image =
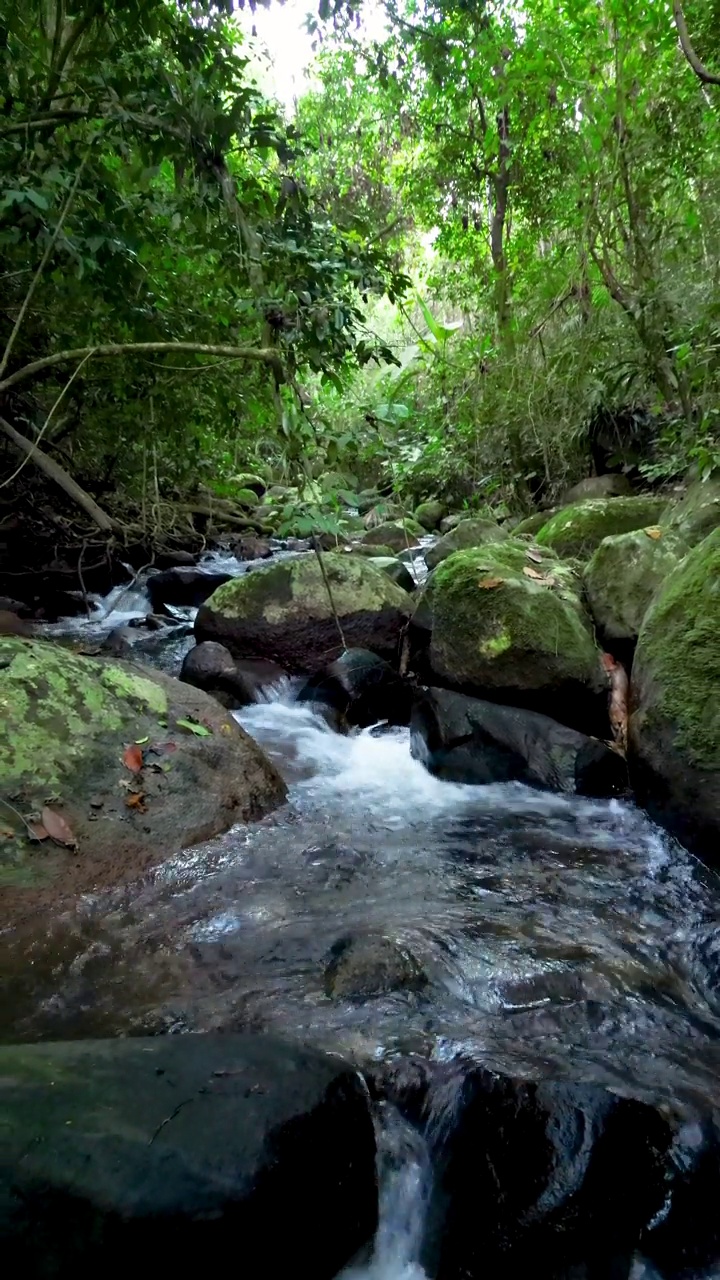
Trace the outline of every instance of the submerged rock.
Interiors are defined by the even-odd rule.
[[[537,533],[537,544],[553,549],[560,557],[587,559],[605,537],[657,525],[668,505],[666,499],[649,496],[632,496],[590,500],[564,507],[548,520]]]
[[[686,552],[687,546],[669,530],[656,526],[604,538],[585,568],[584,581],[588,603],[595,622],[603,636],[610,640],[636,640],[644,618],[655,594]]]
[[[298,701],[318,704],[333,711],[341,724],[366,727],[383,720],[395,725],[409,723],[411,691],[389,664],[369,650],[356,648],[347,650],[329,665],[306,682],[298,696]]]
[[[351,935],[340,939],[333,945],[325,971],[325,993],[333,999],[360,1001],[397,991],[420,991],[427,983],[426,975],[414,956],[400,943],[383,935],[370,933]]]
[[[580,598],[580,584],[574,572],[548,551],[533,551],[530,559],[527,545],[511,539],[455,554],[438,567],[432,578],[432,632],[429,661],[436,680],[471,693],[491,691],[496,701],[532,707],[581,729],[595,730],[594,720],[586,718],[607,686],[591,624]]]
[[[409,596],[380,570],[357,556],[329,553],[322,558],[332,597],[332,603],[317,557],[313,554],[268,565],[222,586],[199,611],[194,629],[198,640],[218,640],[239,656],[259,656],[274,660],[291,673],[315,673],[343,650],[333,611],[338,613],[347,647],[366,648],[390,660],[397,651],[400,633],[413,607]]]
[[[220,586],[230,578],[228,574],[205,572],[198,568],[173,568],[151,575],[147,581],[147,590],[153,612],[157,611],[163,604],[198,607]]]
[[[83,657],[53,644],[7,637],[0,640],[0,798],[4,799],[2,825],[14,834],[0,844],[0,884],[24,890],[57,880],[59,890],[123,881],[187,845],[208,838],[236,822],[258,819],[282,802],[286,790],[278,773],[259,747],[211,697],[162,673],[129,663]],[[32,824],[49,805],[50,817],[41,819],[51,835],[31,844],[23,818]],[[59,826],[61,840],[55,844],[52,833]]]
[[[503,706],[439,689],[428,689],[417,697],[412,710],[413,753],[423,759],[432,774],[448,781],[478,784],[517,781],[566,793],[600,797],[623,795],[628,790],[627,767],[624,758],[607,744],[560,724],[546,716],[523,709]]]
[[[638,639],[631,684],[630,748],[639,795],[651,807],[651,811],[706,857],[717,859],[720,842],[720,587],[720,529],[716,530],[687,555],[665,582],[647,613]]]
[[[366,1088],[357,1072],[339,1058],[288,1044],[270,1035],[183,1035],[0,1047],[0,1233],[6,1274],[89,1280],[106,1270],[109,1257],[119,1272],[143,1270],[153,1257],[171,1274],[184,1276],[207,1269],[209,1258],[230,1259],[242,1251],[240,1270],[269,1277],[313,1276],[314,1280],[331,1280],[373,1236],[377,1219],[374,1130]]]
[[[466,519],[460,521],[456,526],[437,541],[428,551],[425,558],[428,568],[432,569],[457,551],[481,546],[489,542],[495,542],[507,538],[507,531],[502,529],[495,521],[488,519]]]

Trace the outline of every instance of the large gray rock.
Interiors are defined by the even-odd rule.
[[[567,505],[591,499],[632,495],[632,485],[625,474],[608,473],[583,479],[563,494],[562,504]]]
[[[171,1276],[203,1275],[210,1259],[237,1259],[238,1274],[331,1280],[373,1236],[377,1217],[374,1133],[366,1089],[356,1071],[338,1058],[291,1045],[270,1036],[188,1035],[0,1047],[0,1237],[5,1275],[90,1280],[111,1269],[117,1274],[146,1273],[153,1259]]]
[[[427,552],[425,558],[428,569],[432,569],[457,551],[480,546],[490,542],[500,541],[508,537],[507,532],[494,520],[482,518],[461,520],[455,527],[441,537]]]
[[[199,609],[194,630],[198,639],[222,642],[235,656],[270,658],[292,674],[316,672],[343,651],[334,614],[340,621],[347,647],[367,648],[390,660],[397,653],[400,635],[413,606],[408,594],[365,559],[354,555],[329,553],[323,556],[324,574],[314,554],[274,563],[226,583]]]
[[[627,768],[624,758],[605,743],[566,727],[544,715],[518,708],[504,706],[431,687],[418,696],[412,710],[413,753],[421,757],[432,774],[449,781],[476,784],[516,781],[571,794],[598,796],[623,795],[628,789]]]

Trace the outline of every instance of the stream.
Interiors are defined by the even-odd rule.
[[[0,933],[0,958],[4,980],[0,1037],[7,1041],[218,1030],[274,1030],[367,1063],[394,1053],[418,1053],[439,1061],[462,1055],[509,1074],[599,1083],[652,1100],[683,1097],[715,1105],[720,1098],[720,905],[717,878],[631,804],[546,794],[517,784],[473,788],[437,781],[410,752],[409,730],[380,726],[339,737],[286,681],[235,716],[275,760],[290,786],[287,805],[255,826],[238,827],[161,865],[139,883],[82,899],[42,929]],[[343,1280],[424,1280],[417,1259],[428,1180],[427,1153],[399,1116],[387,1118],[381,1148],[391,1152],[382,1181],[382,1222],[371,1263],[343,1273]],[[388,953],[395,957],[401,981],[380,982]],[[655,1276],[639,1260],[633,1278]],[[343,984],[332,988],[340,957]],[[376,946],[381,960],[374,965],[366,962]],[[359,954],[360,977],[351,967]]]

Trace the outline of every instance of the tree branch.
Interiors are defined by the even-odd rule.
[[[36,466],[62,489],[71,499],[77,503],[103,532],[112,532],[121,528],[72,478],[63,468],[39,449],[36,444],[19,433],[9,422],[0,416],[0,430],[23,452],[30,457]]]
[[[284,374],[277,350],[268,348],[205,344],[193,342],[180,341],[176,342],[157,342],[110,344],[67,350],[31,362],[0,381],[0,393],[44,370],[77,359],[92,357],[105,358],[152,352],[188,352],[263,363],[271,366],[279,379],[284,382]]]
[[[690,36],[680,0],[673,0],[673,14],[683,54],[694,72],[702,83],[720,85],[720,76],[709,71],[699,59],[694,49]]]

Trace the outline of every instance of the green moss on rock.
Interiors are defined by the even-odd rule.
[[[224,829],[238,818],[260,816],[282,799],[285,790],[278,775],[259,749],[211,697],[160,673],[151,673],[130,664],[92,659],[55,644],[0,636],[0,809],[3,827],[12,833],[0,841],[0,880],[19,889],[61,872],[68,854],[47,842],[40,847],[28,844],[23,819],[40,812],[51,796],[69,823],[92,882],[94,858],[115,868],[113,879],[121,879],[146,862]],[[168,770],[144,771],[138,791],[144,798],[137,807],[127,806],[128,787],[134,776],[123,763],[124,747],[141,741],[151,751],[171,739],[173,756],[149,756],[149,762],[166,764]],[[179,720],[200,718],[209,732],[201,738],[182,729]]]
[[[331,598],[318,559],[312,554],[270,564],[222,585],[199,611],[195,627],[198,638],[219,640],[239,655],[272,658],[292,671],[311,672],[324,656],[325,663],[339,639],[333,611],[338,613],[348,646],[364,647],[391,657],[400,631],[412,608],[407,593],[365,557],[346,553],[327,553],[322,558]]]
[[[720,472],[715,472],[703,480],[697,480],[692,483],[681,501],[667,510],[662,523],[668,530],[676,535],[690,548],[694,547],[720,525]]]
[[[546,690],[575,683],[597,692],[605,684],[593,633],[579,596],[579,582],[574,572],[546,550],[540,562],[527,558],[527,545],[510,540],[456,553],[439,566],[433,577],[433,626],[430,655],[433,672],[454,685],[476,690]],[[543,582],[532,575],[543,574]]]
[[[414,513],[414,519],[425,531],[432,532],[438,528],[446,513],[446,506],[441,502],[436,500],[432,500],[420,504],[416,509]]]
[[[534,535],[542,528],[546,525],[554,513],[553,511],[539,511],[527,517],[519,522],[513,529],[513,536]]]
[[[596,625],[608,639],[636,639],[646,613],[655,594],[682,558],[687,549],[684,543],[669,530],[656,526],[605,538],[591,558],[585,570],[584,579],[588,603]]]
[[[493,520],[482,518],[461,520],[454,528],[444,535],[430,548],[425,557],[428,568],[432,569],[456,552],[481,546],[489,542],[498,542],[508,537],[507,532]]]
[[[720,528],[695,547],[670,575],[650,607],[640,632],[633,668],[633,711],[630,723],[630,744],[640,769],[641,793],[693,844],[716,859],[720,845],[720,559]]]
[[[424,536],[426,531],[414,520],[408,518],[404,520],[385,521],[368,530],[361,539],[364,545],[379,545],[391,548],[392,552],[397,552],[408,546],[416,545],[418,538]]]
[[[667,506],[667,499],[645,496],[597,499],[571,505],[560,510],[545,523],[537,533],[537,544],[553,549],[560,557],[588,558],[604,538],[649,526],[657,525]]]

